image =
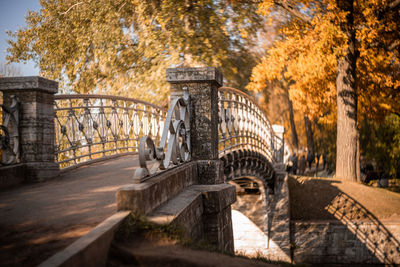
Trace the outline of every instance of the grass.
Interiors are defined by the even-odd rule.
[[[123,222],[116,233],[115,238],[118,241],[122,241],[131,239],[140,234],[151,239],[154,238],[175,240],[182,244],[188,243],[192,241],[189,238],[185,237],[185,233],[183,229],[175,225],[161,225],[153,223],[148,221],[144,216],[131,213]]]
[[[143,216],[132,214],[127,217],[118,229],[115,236],[115,241],[125,243],[123,242],[129,243],[133,240],[140,239],[146,239],[147,241],[154,242],[154,249],[157,249],[158,245],[156,244],[161,244],[161,246],[171,246],[180,251],[179,245],[190,250],[191,252],[182,250],[182,253],[192,253],[196,256],[196,251],[203,251],[211,253],[206,257],[214,258],[218,263],[220,255],[213,253],[221,253],[216,246],[212,245],[206,240],[202,240],[195,242],[188,238],[183,229],[175,225],[160,225],[150,222]],[[233,259],[239,259],[250,260],[250,262],[260,262],[272,265],[287,266],[305,266],[303,265],[293,265],[283,262],[272,261],[267,256],[260,253],[255,257],[249,257],[245,255],[236,255],[232,253],[224,252],[222,254],[229,256]]]
[[[131,213],[133,214],[127,217],[118,229],[114,238],[118,241],[127,241],[140,236],[146,239],[153,240],[161,241],[165,241],[172,244],[178,244],[188,248],[195,249],[205,250],[214,252],[218,251],[217,247],[211,244],[206,240],[202,240],[195,242],[190,238],[187,235],[183,228],[173,224],[169,224],[161,225],[148,221],[144,216]]]
[[[291,218],[294,220],[311,220],[315,221],[326,220],[335,220],[336,218],[330,210],[335,206],[340,205],[341,212],[349,214],[353,213],[356,219],[362,220],[367,217],[360,216],[360,214],[373,214],[378,220],[400,220],[400,194],[385,189],[368,186],[361,184],[338,179],[326,178],[316,178],[300,176],[290,176],[289,181],[291,212]]]

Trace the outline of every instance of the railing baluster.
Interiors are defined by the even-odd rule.
[[[69,167],[96,159],[112,155],[138,153],[139,139],[145,132],[151,131],[152,136],[159,144],[161,122],[165,117],[165,112],[162,108],[146,102],[134,99],[114,96],[94,95],[75,95],[55,95],[56,154],[57,160],[61,168]],[[142,125],[146,125],[147,129],[142,132]]]
[[[219,90],[219,107],[220,125],[219,129],[221,139],[219,140],[220,146],[219,152],[220,157],[234,151],[245,151],[245,150],[258,152],[272,162],[274,162],[273,153],[270,146],[271,140],[271,136],[274,136],[271,123],[270,123],[262,110],[251,97],[236,89],[225,87],[221,87]]]

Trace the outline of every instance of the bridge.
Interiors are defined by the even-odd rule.
[[[264,112],[251,97],[238,90],[222,86],[223,77],[216,68],[168,68],[166,77],[171,86],[169,110],[140,100],[115,96],[70,94],[57,96],[58,83],[39,77],[0,78],[0,89],[3,94],[3,120],[0,129],[2,154],[0,172],[2,190],[0,194],[1,214],[0,225],[6,232],[17,231],[16,227],[51,230],[54,235],[83,236],[64,251],[48,259],[42,266],[59,266],[67,264],[104,264],[113,234],[118,227],[130,214],[144,215],[154,223],[179,225],[192,240],[206,240],[221,251],[234,252],[234,243],[231,213],[231,205],[240,197],[236,192],[247,190],[258,190],[261,194],[261,200],[265,215],[259,226],[271,240],[274,235],[273,246],[266,245],[270,259],[289,261],[290,255],[288,203],[286,177],[282,169],[283,147],[283,132],[275,131]],[[86,257],[94,253],[104,256]],[[15,187],[27,181],[28,185]]]

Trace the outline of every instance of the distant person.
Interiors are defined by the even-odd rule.
[[[300,175],[304,175],[306,166],[306,162],[305,155],[302,155],[299,162],[299,173]]]
[[[286,166],[286,172],[291,173],[292,173],[292,170],[293,164],[291,160],[291,156],[288,160],[288,162]]]
[[[309,167],[310,171],[311,169],[312,163],[314,160],[314,156],[312,152],[310,151],[308,151],[307,158],[308,163]]]
[[[322,153],[323,166],[323,170],[325,170],[327,163],[327,157],[325,152]]]
[[[297,157],[296,153],[294,153],[291,159],[292,163],[293,163],[292,168],[292,173],[295,174],[297,173],[298,163],[298,155]]]
[[[317,152],[316,155],[316,171],[318,171],[319,167],[320,154]]]

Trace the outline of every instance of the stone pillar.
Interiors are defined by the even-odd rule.
[[[58,83],[38,76],[32,77],[14,77],[0,78],[0,90],[3,94],[3,101],[6,106],[10,104],[12,94],[16,96],[20,103],[19,122],[20,150],[20,162],[26,167],[25,180],[30,181],[43,181],[49,178],[56,177],[59,173],[59,167],[55,160],[55,131],[54,120],[55,116],[54,109],[54,95],[58,90]]]
[[[276,162],[280,163],[282,164],[284,160],[284,137],[285,131],[284,127],[285,126],[273,124],[272,127],[275,134],[278,138],[275,138],[274,147],[274,155]]]
[[[203,67],[201,68],[175,68],[167,69],[167,80],[171,85],[171,98],[183,96],[184,90],[188,90],[191,98],[191,112],[190,133],[192,153],[192,159],[198,161],[198,168],[200,184],[216,184],[223,183],[222,165],[218,158],[218,88],[222,86],[222,75],[215,67]]]
[[[216,246],[219,251],[224,252],[234,253],[234,243],[232,222],[231,213],[231,206],[236,200],[236,190],[235,186],[228,184],[219,184],[217,185],[202,185],[198,187],[202,192],[204,212],[203,215],[203,220],[204,238],[211,244]]]
[[[189,92],[191,104],[190,125],[191,150],[192,160],[197,161],[198,182],[204,187],[202,192],[204,208],[203,219],[204,238],[219,249],[217,250],[233,253],[234,251],[232,222],[231,217],[231,204],[236,201],[236,194],[234,185],[224,184],[223,167],[218,155],[218,88],[222,86],[222,75],[215,67],[205,67],[203,68],[179,68],[167,69],[167,80],[171,85],[171,99],[182,96],[185,90]]]

